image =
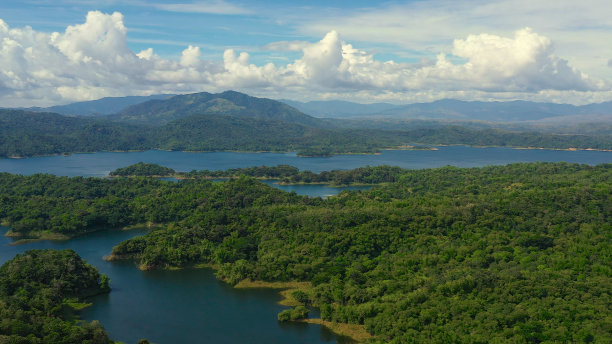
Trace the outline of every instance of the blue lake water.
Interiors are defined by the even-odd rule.
[[[190,343],[332,343],[345,341],[319,326],[302,324],[279,325],[275,315],[284,308],[275,303],[280,299],[275,291],[266,289],[236,290],[218,281],[209,269],[142,272],[131,262],[110,263],[103,260],[103,256],[109,254],[113,246],[122,241],[143,233],[138,231],[103,231],[66,241],[43,241],[20,245],[9,245],[11,239],[0,236],[0,264],[30,248],[72,248],[91,264],[111,278],[112,293],[94,298],[94,305],[81,312],[85,320],[100,320],[113,339],[134,343],[144,337],[157,344]],[[460,146],[451,146],[432,151],[385,151],[379,155],[348,155],[320,158],[301,158],[293,154],[267,153],[231,153],[227,152],[197,153],[155,151],[120,153],[77,154],[69,156],[53,156],[22,159],[0,159],[0,171],[21,174],[48,173],[66,176],[105,176],[112,170],[142,161],[167,166],[179,171],[187,171],[204,169],[215,170],[243,167],[286,164],[315,172],[386,164],[414,169],[452,165],[462,167],[470,167],[519,162],[550,161],[562,161],[589,164],[612,163],[612,152],[582,151],[524,150],[505,148],[475,148]],[[337,193],[339,189],[318,185],[275,186],[286,190],[316,196],[325,196]],[[5,227],[0,229],[0,234],[6,231]]]
[[[103,152],[91,154],[77,154],[66,156],[50,156],[21,159],[0,159],[0,172],[5,172],[28,175],[38,173],[47,173],[64,176],[81,176],[104,177],[117,168],[127,166],[138,162],[155,163],[180,171],[203,170],[223,170],[233,168],[259,166],[274,166],[283,164],[295,166],[301,170],[309,170],[317,173],[337,169],[349,169],[366,166],[389,165],[412,169],[430,168],[451,165],[461,167],[475,167],[489,165],[500,165],[518,162],[527,162],[546,161],[551,162],[562,161],[589,164],[612,163],[612,152],[588,151],[572,151],[499,148],[478,148],[463,146],[445,146],[435,150],[388,150],[376,155],[341,155],[329,157],[317,157],[309,158],[299,157],[294,153],[247,153],[225,152],[204,152],[200,153],[159,151],[155,150],[140,152]],[[273,184],[284,191],[294,191],[299,194],[315,196],[327,196],[336,194],[344,188],[336,188],[320,185],[298,185],[286,186]]]

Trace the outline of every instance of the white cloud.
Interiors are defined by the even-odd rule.
[[[489,98],[558,99],[562,101],[583,95],[584,99],[601,100],[611,96],[608,83],[592,78],[571,66],[568,61],[556,56],[551,40],[528,29],[519,30],[509,37],[482,33],[458,39],[433,61],[418,63],[402,63],[378,60],[371,54],[343,41],[339,33],[331,30],[319,42],[279,42],[266,46],[268,50],[301,52],[301,57],[285,65],[251,63],[249,53],[227,49],[221,60],[209,61],[202,59],[201,47],[189,45],[178,61],[161,57],[151,48],[135,53],[127,47],[127,31],[121,13],[105,14],[95,11],[88,13],[85,23],[67,27],[64,33],[41,33],[29,27],[12,29],[0,19],[0,106],[23,106],[42,105],[112,96],[135,95],[170,92],[175,93],[235,89],[262,96],[296,98],[316,98],[333,97],[365,101],[426,101],[444,97],[462,98]]]
[[[189,67],[197,67],[200,63],[201,52],[199,47],[189,45],[189,47],[182,52],[182,54],[180,62],[182,66]]]
[[[490,1],[472,0],[438,0],[432,1],[390,2],[374,8],[347,10],[340,12],[322,12],[318,15],[290,17],[299,33],[306,35],[322,35],[331,30],[336,30],[342,33],[344,38],[369,47],[382,44],[382,49],[389,49],[393,53],[398,47],[412,53],[411,57],[419,58],[424,54],[449,53],[448,49],[454,38],[465,37],[471,34],[484,32],[504,36],[510,35],[519,28],[531,27],[537,32],[551,38],[557,45],[557,52],[562,56],[570,57],[570,63],[591,74],[612,76],[610,70],[605,67],[607,61],[600,56],[612,56],[612,47],[609,43],[609,38],[612,33],[612,3],[608,0],[537,0],[494,0]]]

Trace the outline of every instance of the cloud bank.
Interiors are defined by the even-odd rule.
[[[536,96],[548,99],[563,98],[563,94],[609,94],[609,83],[591,77],[571,66],[567,61],[555,55],[552,41],[528,28],[517,30],[511,38],[483,33],[454,40],[449,54],[440,53],[436,59],[415,64],[376,60],[373,54],[358,49],[343,41],[337,31],[329,31],[319,42],[274,42],[263,48],[270,50],[300,52],[301,57],[285,65],[266,64],[258,65],[251,63],[249,53],[227,49],[219,61],[203,61],[200,47],[188,46],[177,60],[161,58],[151,48],[135,53],[127,45],[127,30],[121,13],[105,14],[94,10],[88,13],[84,23],[70,26],[62,33],[37,32],[31,28],[11,28],[0,19],[0,106],[20,106],[43,105],[111,96],[136,95],[171,92],[217,91],[234,89],[271,97],[279,96],[291,98],[338,98],[357,97],[362,100],[421,101],[444,97],[497,97],[504,94],[514,97],[522,94],[524,99]]]

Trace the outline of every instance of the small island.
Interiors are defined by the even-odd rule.
[[[158,165],[159,164],[149,163],[140,162],[123,168],[119,168],[109,173],[109,175],[113,177],[124,177],[139,176],[162,177],[167,177],[176,174],[176,171],[170,168]]]
[[[83,260],[73,250],[30,250],[16,256],[0,267],[0,343],[91,343],[110,344],[115,342],[110,340],[101,324],[96,321],[87,323],[78,321],[76,311],[89,305],[87,298],[110,291],[109,279]]]

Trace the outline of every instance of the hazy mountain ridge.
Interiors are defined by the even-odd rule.
[[[199,93],[152,100],[131,106],[117,114],[95,118],[16,110],[0,110],[0,157],[20,157],[51,154],[119,150],[125,151],[134,150],[159,149],[197,151],[297,151],[301,155],[326,155],[348,153],[374,153],[381,149],[413,144],[458,144],[488,146],[534,147],[560,149],[576,148],[612,149],[612,138],[609,126],[601,125],[586,127],[578,125],[567,127],[567,133],[539,133],[523,122],[512,123],[500,122],[498,127],[505,126],[501,131],[489,122],[472,121],[457,127],[458,120],[409,120],[386,117],[371,119],[324,119],[311,117],[283,103],[269,99],[252,97],[238,92],[229,91],[219,94]],[[600,135],[569,135],[573,129]],[[457,101],[439,101],[436,106],[447,106]],[[519,106],[529,106],[522,102]],[[466,106],[474,105],[462,102]]]
[[[162,125],[178,119],[197,114],[209,114],[282,121],[312,126],[321,126],[322,124],[319,120],[303,113],[284,103],[266,98],[258,98],[234,91],[227,91],[219,94],[213,94],[205,92],[175,96],[168,99],[148,101],[128,107],[116,114],[108,116],[108,120],[135,123],[139,123],[155,125]]]
[[[22,110],[37,112],[49,112],[67,115],[85,116],[88,115],[110,115],[118,112],[129,106],[154,99],[165,99],[174,96],[173,94],[158,94],[160,95],[140,96],[112,97],[105,97],[100,99],[88,101],[77,102],[64,105],[59,105],[47,107],[41,107],[23,108]]]
[[[564,117],[581,115],[599,118],[603,115],[612,115],[612,102],[597,103],[579,106],[569,104],[543,103],[526,101],[490,102],[445,99],[427,103],[417,103],[405,105],[396,105],[385,103],[366,104],[338,101],[326,101],[308,102],[286,101],[287,103],[312,116],[318,117],[341,118],[354,118],[359,117],[434,120],[469,120],[499,122],[516,122],[550,120],[562,121]],[[573,122],[581,119],[571,118]]]
[[[397,108],[398,105],[387,103],[377,103],[363,104],[345,101],[336,100],[301,102],[292,100],[282,99],[281,101],[307,114],[315,117],[332,118],[340,118],[353,117],[363,115],[367,115],[379,113]]]

